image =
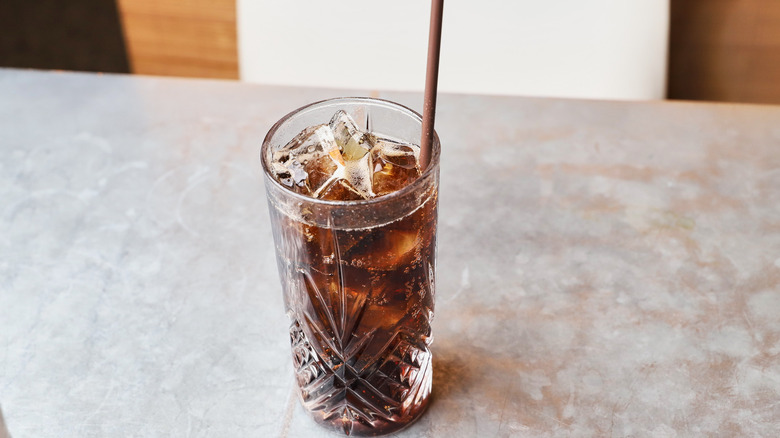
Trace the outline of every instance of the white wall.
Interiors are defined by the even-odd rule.
[[[665,87],[669,6],[667,0],[498,0],[487,1],[445,0],[439,87],[440,92],[456,92],[623,99],[658,99],[664,97]],[[372,89],[417,90],[423,89],[430,2],[425,0],[237,0],[240,71],[242,80],[262,83]]]

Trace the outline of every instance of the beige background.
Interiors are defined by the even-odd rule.
[[[678,99],[692,99],[746,102],[780,103],[780,42],[780,0],[670,0],[670,32],[668,74],[668,97]],[[125,35],[134,73],[148,74],[225,78],[239,78],[236,8],[236,0],[119,0]],[[248,21],[244,27],[254,25]]]

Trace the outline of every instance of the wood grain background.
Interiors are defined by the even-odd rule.
[[[119,7],[131,69],[134,73],[156,75],[237,79],[239,75],[238,61],[235,0],[117,0]]]
[[[765,103],[780,103],[780,0],[671,0],[671,19],[668,98],[681,99]]]

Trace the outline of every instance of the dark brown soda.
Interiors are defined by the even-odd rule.
[[[314,225],[271,208],[272,222],[278,224],[275,236],[287,312],[292,321],[290,332],[296,376],[303,404],[318,422],[348,435],[372,436],[395,432],[410,424],[427,406],[431,389],[431,320],[433,316],[437,204],[437,185],[432,183],[421,205],[409,213],[387,224],[370,228],[348,229]],[[384,166],[385,173],[374,179],[375,189],[379,182],[394,191],[413,180],[402,169]]]

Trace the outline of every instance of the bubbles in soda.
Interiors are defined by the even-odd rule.
[[[431,389],[431,324],[434,304],[434,270],[436,241],[437,187],[434,181],[424,192],[419,205],[400,214],[398,219],[382,225],[349,229],[312,224],[272,207],[271,211],[287,310],[292,320],[290,335],[299,393],[303,404],[316,420],[349,435],[373,436],[400,430],[418,417],[427,405]],[[361,200],[375,198],[401,189],[420,177],[419,147],[380,134],[362,131],[344,111],[338,111],[328,123],[305,129],[286,145],[271,152],[270,168],[277,181],[296,193],[325,200]],[[391,204],[366,207],[371,208],[399,208]]]

